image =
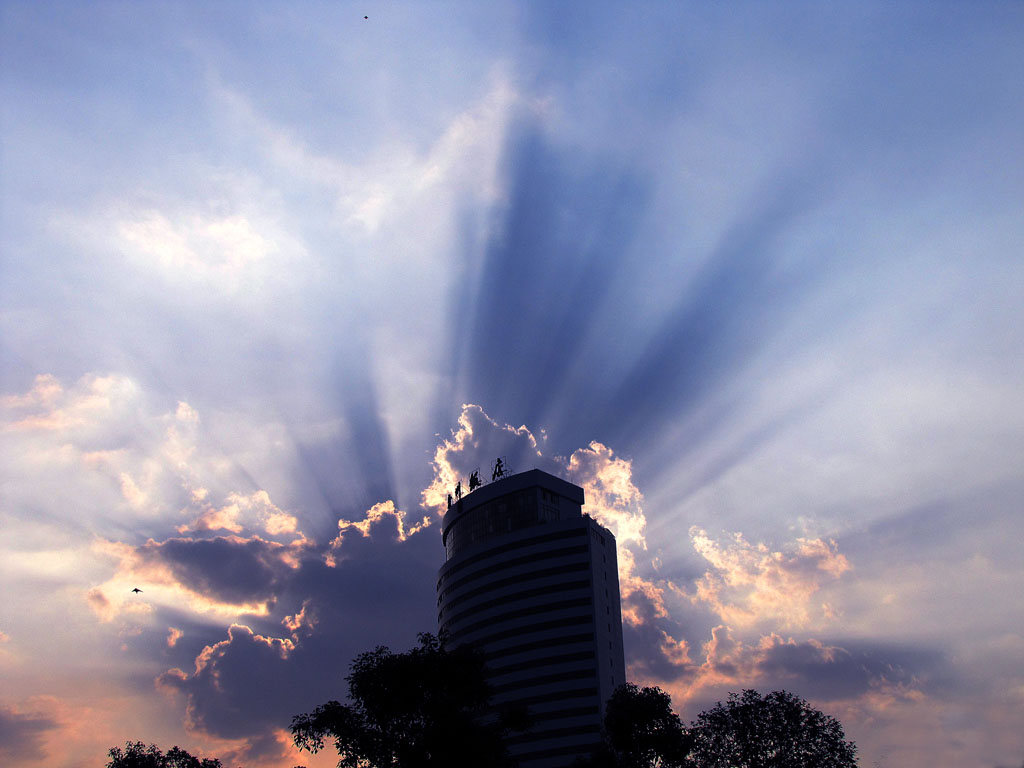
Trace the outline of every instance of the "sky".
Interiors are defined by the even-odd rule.
[[[343,696],[351,658],[380,644],[405,650],[434,625],[434,579],[443,559],[438,523],[448,488],[503,455],[515,471],[540,467],[584,486],[587,511],[617,534],[628,678],[667,690],[685,722],[732,691],[789,689],[840,720],[870,768],[1017,768],[1024,759],[1024,387],[1024,5],[1018,2],[758,3],[43,2],[1,2],[0,16],[0,764],[70,768],[102,765],[109,747],[138,739],[255,768],[333,765],[289,746],[290,717]]]

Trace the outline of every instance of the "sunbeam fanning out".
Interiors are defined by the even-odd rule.
[[[587,513],[616,534],[628,677],[667,690],[684,721],[740,688],[790,689],[840,718],[866,766],[949,768],[1020,765],[1024,752],[1024,572],[1021,567],[1024,421],[1024,152],[1024,5],[1007,3],[721,6],[704,3],[388,3],[365,16],[342,4],[0,3],[0,568],[0,765],[94,766],[126,739],[175,745],[249,768],[334,765],[329,756],[299,755],[287,734],[291,717],[342,695],[349,661],[379,644],[405,649],[436,626],[435,581],[444,556],[439,523],[454,484],[501,457],[514,472],[539,468],[584,487]]]

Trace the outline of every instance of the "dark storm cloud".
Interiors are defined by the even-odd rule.
[[[165,564],[180,583],[192,591],[223,602],[242,603],[273,598],[293,569],[288,561],[289,549],[283,545],[257,538],[218,537],[211,539],[172,538],[162,542],[149,542],[138,551],[145,560]]]
[[[753,646],[737,642],[723,626],[708,632],[690,626],[690,632],[682,633],[678,617],[659,616],[650,602],[635,594],[628,601],[643,619],[640,624],[625,623],[623,629],[631,673],[635,677],[660,683],[704,686],[725,683],[736,686],[794,690],[804,696],[824,700],[849,700],[858,698],[875,688],[935,693],[952,685],[948,663],[940,652],[931,648],[859,640],[826,642],[810,639],[795,641],[769,635]],[[680,646],[672,638],[688,634],[712,636],[706,659],[692,659],[680,652]]]
[[[442,551],[433,527],[402,539],[395,516],[387,514],[369,527],[367,537],[351,526],[342,532],[333,549],[335,566],[327,566],[321,553],[307,553],[296,570],[287,572],[287,580],[278,584],[277,627],[268,618],[260,621],[261,629],[232,625],[227,637],[204,648],[196,658],[193,673],[176,669],[167,671],[157,680],[163,688],[179,691],[185,696],[188,719],[195,728],[221,737],[248,739],[247,754],[266,756],[279,748],[277,742],[265,736],[270,730],[287,728],[293,715],[307,711],[332,698],[343,699],[346,692],[344,677],[353,656],[382,644],[401,650],[412,645],[418,632],[435,631],[434,582]]]
[[[44,756],[43,738],[46,732],[58,728],[60,724],[50,716],[40,713],[21,713],[10,707],[0,707],[0,758],[27,760],[42,760]]]
[[[942,673],[943,660],[940,653],[930,648],[914,647],[857,641],[832,644],[812,642],[786,643],[778,642],[764,648],[755,665],[756,675],[769,687],[797,690],[809,697],[828,700],[856,698],[868,692],[872,687],[883,685],[890,689],[906,688],[934,692],[931,677]]]
[[[827,643],[814,640],[786,641],[772,635],[753,647],[735,643],[721,627],[712,632],[711,652],[706,660],[692,660],[679,654],[667,632],[678,629],[676,622],[647,613],[642,624],[625,624],[624,635],[632,676],[661,684],[691,686],[722,685],[793,690],[804,696],[820,700],[854,700],[875,689],[897,691],[934,693],[950,685],[948,666],[940,653],[933,649],[862,641]]]
[[[688,677],[694,673],[696,666],[691,660],[671,655],[666,632],[677,637],[681,632],[676,622],[666,617],[658,617],[647,600],[637,600],[635,592],[630,601],[642,619],[640,624],[623,622],[623,640],[626,657],[629,661],[629,669],[630,677],[641,679],[652,679],[660,681],[672,681]],[[637,605],[641,601],[644,605]]]
[[[196,659],[197,669],[193,675],[187,677],[179,669],[166,672],[158,678],[158,684],[167,688],[183,690],[188,694],[187,717],[190,727],[230,738],[242,738],[268,728],[282,727],[278,705],[287,710],[297,706],[300,689],[295,685],[281,684],[279,670],[295,647],[287,638],[270,638],[256,634],[247,626],[231,625],[227,639],[206,648]]]

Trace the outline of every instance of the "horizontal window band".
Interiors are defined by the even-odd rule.
[[[488,677],[495,677],[528,669],[535,669],[541,667],[558,665],[578,661],[592,660],[596,659],[596,654],[593,650],[589,650],[554,656],[549,656],[498,667],[488,667],[487,671]]]
[[[507,737],[504,741],[509,745],[535,742],[545,740],[560,738],[568,736],[587,734],[600,732],[600,726],[596,724],[572,727],[560,728],[534,732],[530,732],[515,736]],[[522,758],[522,754],[516,757]]]
[[[571,688],[567,690],[541,694],[537,696],[522,696],[517,699],[511,699],[501,702],[500,707],[532,707],[538,704],[547,704],[553,701],[564,701],[568,699],[596,699],[598,695],[597,688]]]
[[[595,636],[593,632],[588,632],[545,640],[529,642],[496,650],[485,654],[485,660],[490,661],[507,656],[542,649],[550,648],[554,646],[588,642],[594,642]]]
[[[482,602],[464,610],[448,619],[445,624],[454,623],[488,609],[534,597],[553,596],[560,592],[574,590],[589,589],[591,585],[589,579],[527,589],[505,595]]]
[[[489,643],[513,637],[567,627],[593,624],[593,616],[589,614],[567,617],[560,619],[536,622],[496,632],[473,641],[473,645],[485,646]],[[451,634],[450,641],[457,644],[460,639],[473,631],[477,628],[467,628]]]
[[[600,741],[595,741],[584,744],[573,746],[557,747],[518,753],[513,753],[513,757],[523,766],[524,761],[546,759],[544,758],[572,755],[576,755],[589,757],[592,753],[598,749],[600,745]]]
[[[466,600],[484,593],[504,587],[551,576],[590,570],[590,563],[585,561],[536,570],[532,569],[528,572],[515,575],[492,582],[476,588],[448,601],[444,601],[443,597],[452,590],[466,582],[472,582],[479,576],[484,574],[479,572],[460,580],[459,583],[445,589],[442,595],[442,602],[446,610]],[[528,562],[533,565],[537,563],[537,558],[528,558]],[[585,551],[585,547],[574,547],[568,549]]]
[[[528,679],[492,686],[492,693],[497,694],[527,688],[574,680],[593,679],[597,677],[597,671],[591,668],[536,676]]]
[[[493,558],[497,555],[534,545],[571,538],[576,538],[586,536],[588,532],[587,528],[582,527],[540,535],[528,538],[491,548],[454,565],[440,576],[438,582],[438,587],[453,574],[475,563]]]
[[[535,565],[541,561],[575,555],[586,555],[589,551],[586,544],[581,544],[555,549],[545,550],[525,556],[501,561],[485,568],[480,569],[460,578],[440,591],[441,597],[460,587],[477,580],[481,577],[524,565]],[[585,562],[589,563],[589,558]]]
[[[517,619],[529,617],[566,609],[588,607],[592,606],[592,598],[588,595],[587,597],[558,601],[506,612],[471,624],[456,631],[453,635],[462,635],[479,629]],[[452,622],[446,620],[440,630],[445,631]]]
[[[541,723],[574,717],[583,717],[587,716],[598,715],[601,709],[596,705],[588,705],[541,712],[532,711],[531,715],[535,723]]]

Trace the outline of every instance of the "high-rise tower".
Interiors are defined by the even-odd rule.
[[[599,740],[604,705],[615,687],[625,682],[616,547],[612,534],[582,512],[584,489],[537,469],[485,484],[451,505],[443,520],[443,541],[447,555],[437,581],[439,630],[448,633],[452,643],[475,643],[484,651],[495,704],[521,704],[530,708],[534,723],[530,731],[510,737],[508,747],[523,768],[560,768],[589,753]]]

